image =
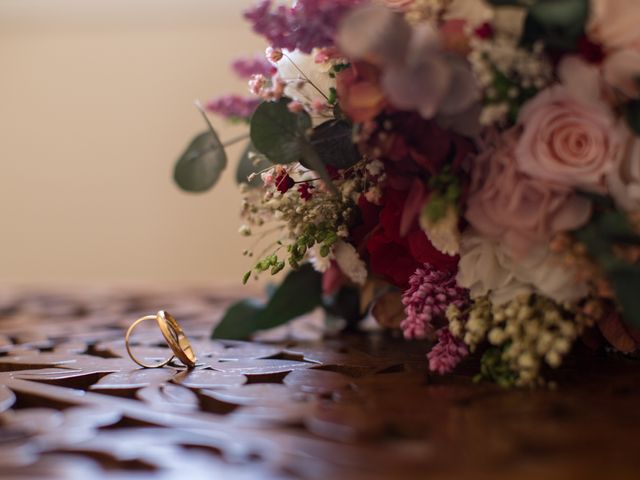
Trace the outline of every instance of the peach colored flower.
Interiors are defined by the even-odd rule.
[[[472,173],[472,179],[465,217],[477,231],[491,239],[500,240],[516,258],[524,258],[531,248],[549,241],[553,234],[579,227],[587,221],[591,212],[590,202],[584,197],[575,194],[572,189],[538,178],[534,178],[518,170],[514,154],[517,139],[517,130],[511,129],[497,143],[496,148],[486,150],[476,158]]]
[[[415,0],[384,0],[385,5],[390,8],[397,11],[404,12],[408,10],[415,2]]]
[[[340,72],[336,77],[336,84],[337,92],[341,107],[350,118],[356,122],[365,122],[372,119],[378,115],[387,104],[385,95],[379,83],[379,72],[377,68],[365,62],[354,62],[352,66]]]
[[[637,81],[640,76],[640,3],[636,0],[592,0],[590,20],[587,26],[587,33],[591,40],[602,45],[605,51],[606,55],[602,68],[605,81],[616,90],[630,97],[637,97],[640,93],[640,86]]]
[[[615,118],[607,104],[602,101],[598,70],[573,57],[563,59],[559,67],[559,73],[562,83],[545,89],[524,105],[517,121],[524,129],[515,151],[516,159],[519,169],[533,177],[568,186],[599,192],[605,192],[604,177],[612,167],[620,146],[621,135]]]
[[[640,47],[640,7],[638,0],[591,0],[591,7],[590,18],[587,27],[587,33],[591,38],[609,49],[617,49],[631,47]]]
[[[625,137],[624,148],[621,149],[614,166],[607,176],[607,184],[611,195],[619,207],[627,211],[640,211],[640,138],[627,130]]]

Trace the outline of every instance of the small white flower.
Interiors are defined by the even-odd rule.
[[[334,254],[336,262],[343,274],[353,282],[359,285],[363,285],[365,283],[367,276],[367,271],[366,266],[358,254],[356,250],[352,245],[341,240],[335,243]]]
[[[322,257],[320,254],[320,247],[317,243],[309,249],[308,253],[308,257],[312,265],[317,272],[323,273],[327,271],[331,265],[331,261],[334,257],[333,252],[330,252],[328,256]]]
[[[335,87],[335,80],[330,77],[327,72],[323,70],[322,66],[316,63],[313,55],[304,54],[296,50],[297,51],[284,51],[284,57],[277,63],[278,75],[288,83],[284,90],[285,95],[297,101],[306,105],[313,103],[316,100],[325,101],[325,98],[315,87],[328,96],[330,92],[331,87]]]
[[[380,175],[383,171],[384,169],[384,165],[382,161],[376,159],[368,163],[367,162],[366,168],[367,172],[372,176],[376,176]]]

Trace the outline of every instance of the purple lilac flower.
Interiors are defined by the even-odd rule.
[[[208,101],[205,107],[207,111],[220,115],[231,120],[244,120],[249,119],[261,101],[261,99],[253,97],[244,97],[237,95],[225,95]]]
[[[462,359],[468,355],[468,349],[463,341],[453,336],[448,328],[444,327],[438,331],[438,342],[427,355],[429,362],[429,369],[440,374],[446,374],[451,372],[458,364]]]
[[[468,290],[458,286],[453,273],[438,270],[430,264],[424,264],[424,266],[417,269],[409,279],[409,288],[402,294],[402,302],[405,307],[406,319],[402,321],[401,325],[405,338],[409,339],[416,338],[424,338],[435,329],[434,321],[444,317],[447,308],[451,303],[461,309],[465,308],[469,301]]]
[[[272,6],[272,0],[263,0],[261,3],[245,12],[245,18],[253,24],[253,31],[267,38],[273,47],[291,50],[298,49],[305,53],[310,53],[313,48],[329,47],[333,46],[336,30],[342,17],[354,7],[363,4],[367,0],[298,0],[292,8],[282,5]]]
[[[238,58],[232,62],[232,69],[239,77],[248,79],[249,78],[256,74],[264,75],[265,77],[269,77],[276,73],[277,70],[266,58],[259,56],[251,58]]]

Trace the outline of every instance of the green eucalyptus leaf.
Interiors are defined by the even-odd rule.
[[[305,264],[298,269],[290,272],[279,287],[274,292],[264,307],[256,307],[253,303],[243,302],[236,303],[232,306],[212,333],[212,338],[241,339],[247,338],[256,331],[265,330],[281,325],[299,316],[309,312],[322,304],[321,274],[315,271],[310,264]]]
[[[227,158],[226,153],[216,133],[211,129],[201,133],[194,138],[177,162],[174,169],[174,179],[178,186],[186,191],[193,192],[202,192],[211,188],[218,180],[227,163]]]
[[[640,135],[640,100],[635,100],[628,103],[625,108],[625,116],[628,124],[631,129],[638,135]]]
[[[288,110],[287,106],[291,100],[284,97],[275,102],[264,102],[258,106],[251,119],[250,128],[250,137],[253,144],[258,151],[266,156],[269,161],[280,164],[287,164],[300,161],[303,155],[303,151],[307,142],[307,132],[312,127],[311,119],[307,112],[294,113]]]
[[[239,184],[247,184],[251,187],[260,187],[262,184],[260,177],[258,176],[249,181],[248,178],[251,174],[260,172],[272,165],[263,155],[259,154],[250,141],[241,155],[236,171],[236,182]]]
[[[313,129],[310,139],[311,144],[323,163],[341,169],[349,168],[357,163],[360,159],[359,153],[353,141],[353,128],[348,122],[340,120],[333,120],[321,124]]]
[[[607,273],[610,280],[623,313],[625,320],[636,327],[640,327],[640,266],[629,264],[620,261],[610,264]]]
[[[218,338],[237,339],[246,337],[253,331],[249,330],[253,320],[259,313],[262,309],[262,306],[250,300],[243,300],[233,304],[225,313],[225,314],[213,331],[212,338]]]
[[[313,269],[312,264],[304,264],[297,270],[291,271],[273,294],[260,316],[260,329],[265,329],[280,325],[294,318],[311,311],[322,303],[321,274]]]
[[[546,46],[553,49],[570,50],[574,49],[579,38],[583,35],[585,26],[589,15],[589,0],[539,0],[529,7],[524,27],[523,40],[525,44],[532,43],[538,40],[542,40]]]

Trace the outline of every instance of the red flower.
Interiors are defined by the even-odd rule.
[[[275,184],[276,188],[279,192],[284,194],[286,192],[292,187],[293,187],[295,183],[293,179],[289,176],[286,170],[282,169],[277,175],[275,180]]]
[[[602,45],[593,42],[584,34],[579,40],[577,45],[578,53],[584,60],[590,63],[597,64],[601,64],[605,58],[605,54]]]
[[[306,182],[301,184],[299,184],[297,189],[300,194],[300,196],[304,201],[309,200],[312,196],[311,190],[315,187],[312,185]]]
[[[387,189],[384,196],[384,206],[381,208],[369,203],[362,196],[359,202],[363,223],[352,232],[355,239],[365,243],[366,249],[369,254],[369,261],[372,273],[385,277],[392,283],[403,288],[407,286],[409,277],[421,266],[425,263],[429,263],[439,270],[455,272],[457,268],[458,257],[453,257],[442,253],[433,246],[419,226],[415,218],[411,224],[405,237],[400,234],[400,229],[402,214],[407,197],[407,192],[391,189]]]

